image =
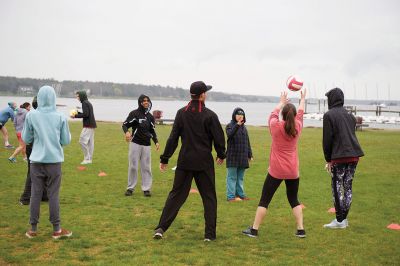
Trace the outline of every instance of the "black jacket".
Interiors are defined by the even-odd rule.
[[[155,130],[155,122],[154,117],[150,114],[151,106],[151,102],[149,97],[145,95],[140,95],[138,102],[138,109],[131,111],[122,126],[123,130],[125,134],[131,127],[133,136],[132,141],[133,142],[140,145],[147,146],[151,145],[150,139],[153,139],[154,143],[158,143],[157,136]],[[141,104],[144,98],[148,98],[150,102],[148,103],[150,104],[149,108],[145,109]]]
[[[212,111],[205,107],[204,103],[197,100],[192,100],[187,106],[178,110],[175,118],[173,127],[167,142],[164,152],[160,157],[162,164],[167,164],[169,159],[177,148],[179,137],[181,138],[181,147],[177,164],[177,168],[182,170],[203,171],[214,167],[214,161],[212,155],[212,146],[213,144],[219,159],[226,159],[225,148],[225,139],[222,127],[216,114]]]
[[[85,91],[80,91],[76,93],[79,95],[79,99],[82,104],[82,112],[77,112],[79,113],[75,115],[75,118],[83,118],[83,127],[96,128],[97,126],[94,115],[93,108],[92,104],[88,101],[87,95]]]
[[[328,163],[333,159],[349,158],[354,157],[360,157],[364,155],[359,143],[355,134],[356,120],[354,116],[346,111],[343,107],[344,101],[344,94],[339,88],[335,88],[326,93],[328,100],[328,107],[329,111],[324,114],[323,119],[323,148],[325,159]]]
[[[252,158],[252,152],[249,139],[248,132],[244,123],[240,127],[237,123],[236,118],[236,113],[239,109],[244,113],[243,109],[239,108],[235,108],[232,115],[232,119],[230,123],[226,127],[226,132],[228,140],[227,141],[227,152],[226,167],[234,167],[249,168],[249,159]],[[245,123],[246,122],[245,114],[243,119]]]

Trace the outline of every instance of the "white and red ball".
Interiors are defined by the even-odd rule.
[[[294,91],[298,91],[302,89],[303,85],[303,81],[301,80],[296,76],[290,76],[287,81],[287,83],[286,83],[289,90]]]

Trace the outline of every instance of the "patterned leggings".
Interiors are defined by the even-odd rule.
[[[336,211],[336,218],[339,223],[346,219],[352,202],[352,183],[354,176],[357,164],[357,162],[352,162],[350,163],[333,163],[331,171],[332,183],[332,192],[334,204]]]

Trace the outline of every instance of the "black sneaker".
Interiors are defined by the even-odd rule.
[[[21,205],[29,205],[30,204],[30,200],[20,200],[19,203]]]
[[[242,231],[242,233],[250,237],[254,237],[253,238],[257,237],[258,234],[258,230],[252,228],[252,226],[249,226],[248,228]]]
[[[144,191],[144,196],[147,197],[151,197],[151,192],[149,191]]]
[[[298,229],[295,234],[295,236],[301,238],[305,238],[306,236],[305,230],[304,229],[300,230]]]
[[[164,232],[162,228],[157,228],[155,231],[154,235],[153,236],[154,239],[161,239],[163,238],[163,234]]]
[[[128,189],[127,191],[126,189],[125,196],[132,196],[133,192],[133,191]]]

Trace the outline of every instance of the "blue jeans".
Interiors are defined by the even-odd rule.
[[[246,197],[244,193],[243,184],[245,168],[229,167],[227,169],[227,198],[228,200],[233,199],[237,196],[241,198],[245,198]]]

